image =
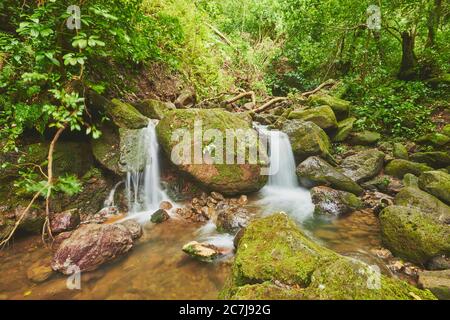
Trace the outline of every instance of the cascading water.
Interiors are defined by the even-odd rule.
[[[288,137],[284,132],[273,130],[268,130],[266,127],[258,126],[258,131],[268,136],[270,145],[270,172],[268,184],[260,191],[262,199],[257,202],[263,209],[264,213],[268,214],[279,211],[284,211],[289,214],[297,220],[301,222],[312,216],[314,208],[309,191],[299,185],[296,173],[296,167],[295,160],[291,145]]]

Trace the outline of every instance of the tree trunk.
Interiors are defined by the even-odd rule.
[[[435,39],[436,33],[438,28],[441,16],[442,8],[442,0],[434,0],[434,5],[430,10],[428,19],[427,23],[428,33],[426,45],[427,48],[432,48],[436,46]]]
[[[402,58],[400,70],[398,77],[403,80],[411,80],[417,77],[417,69],[416,71],[417,64],[417,60],[414,51],[415,41],[414,37],[413,32],[409,31],[404,31],[402,34]]]

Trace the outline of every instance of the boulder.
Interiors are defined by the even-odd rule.
[[[402,159],[407,160],[409,159],[409,156],[407,148],[401,143],[394,143],[393,148],[393,156],[398,159]]]
[[[418,184],[419,182],[418,177],[410,173],[406,173],[408,174],[405,174],[402,181],[404,186],[407,187],[417,188],[419,187]]]
[[[170,102],[163,102],[158,100],[150,99],[143,100],[133,103],[133,106],[143,115],[148,118],[161,120],[169,110],[173,110],[176,109],[175,105]]]
[[[423,271],[419,273],[418,283],[421,288],[430,290],[438,299],[445,300],[450,300],[450,268],[449,270],[435,271]]]
[[[365,130],[367,131],[356,132],[352,132],[350,135],[350,143],[356,145],[366,145],[364,146],[372,145],[376,143],[381,139],[381,135],[379,133]]]
[[[424,172],[433,170],[434,169],[423,163],[418,163],[406,160],[400,159],[396,159],[389,162],[385,169],[385,173],[396,177],[402,179],[406,173],[410,173],[419,176]]]
[[[307,187],[321,185],[330,186],[336,189],[353,193],[359,196],[364,190],[354,181],[340,171],[329,164],[324,160],[318,157],[309,157],[298,166],[296,172],[302,183]]]
[[[338,127],[337,132],[333,138],[334,143],[335,142],[342,142],[346,140],[352,132],[354,123],[357,119],[353,117],[351,117],[338,122]]]
[[[447,151],[433,151],[431,152],[418,152],[411,155],[411,160],[416,162],[423,163],[424,163],[431,167],[436,168],[444,168],[450,165],[450,153]]]
[[[287,134],[291,143],[292,149],[297,162],[298,163],[311,156],[318,155],[327,159],[331,158],[330,152],[331,148],[331,143],[326,133],[318,126],[312,122],[306,122],[299,120],[289,120],[285,122],[281,131]]]
[[[249,161],[257,159],[249,159],[249,152],[245,152],[245,158],[238,164],[238,156],[236,148],[228,150],[226,142],[227,132],[229,137],[236,133],[239,137],[239,143],[241,147],[246,144],[253,147],[258,146],[257,133],[252,128],[250,123],[238,115],[219,109],[184,109],[170,111],[159,123],[156,128],[158,139],[167,156],[178,168],[181,172],[188,175],[204,188],[213,191],[217,191],[229,195],[240,193],[248,193],[261,189],[267,181],[267,176],[263,174],[263,167],[267,168],[268,158],[264,146],[260,145],[258,156],[258,161]],[[194,128],[196,123],[202,126],[201,131],[205,133],[209,132],[215,136],[207,140],[197,139],[197,132]],[[201,163],[194,163],[194,153],[198,149],[202,152],[203,160],[199,159]],[[181,140],[172,139],[183,130],[183,135],[177,137]],[[247,139],[243,139],[239,132],[247,133]],[[219,157],[219,161],[213,161]]]
[[[166,221],[171,218],[170,217],[170,216],[165,209],[160,209],[153,213],[151,217],[151,222],[154,223],[158,224]]]
[[[288,119],[297,119],[305,121],[309,121],[314,123],[324,130],[329,130],[337,128],[337,121],[334,113],[332,109],[328,106],[322,106],[318,107],[305,109],[298,109],[293,111],[289,114]]]
[[[450,124],[448,124],[446,125],[442,128],[442,133],[450,137]]]
[[[101,265],[114,259],[128,252],[133,247],[133,240],[131,232],[123,225],[119,224],[110,224],[106,225],[98,224],[86,224],[72,232],[70,236],[61,243],[54,255],[52,262],[52,269],[67,274],[71,274],[77,271],[91,271],[96,269]]]
[[[211,262],[221,255],[221,252],[219,248],[211,244],[205,243],[200,243],[196,241],[192,241],[183,246],[182,250],[187,254],[195,258],[205,262]]]
[[[442,171],[427,171],[422,174],[419,178],[419,187],[423,190],[435,196],[447,204],[450,204],[450,174]]]
[[[76,228],[80,222],[80,217],[78,209],[73,209],[52,215],[50,219],[50,227],[53,233],[57,234],[63,232],[72,230]]]
[[[196,94],[193,90],[189,89],[184,89],[178,97],[175,102],[175,106],[178,108],[189,108],[195,105],[196,103],[197,98]]]
[[[142,226],[136,221],[131,219],[120,223],[122,225],[129,231],[133,240],[139,239],[142,236],[143,232]]]
[[[385,155],[384,153],[376,149],[369,149],[357,153],[344,159],[341,164],[341,167],[344,174],[352,179],[357,182],[360,182],[368,180],[376,176],[382,170],[384,161]]]
[[[259,300],[284,299],[300,299],[304,300],[329,299],[351,299],[355,300],[386,299],[436,299],[429,291],[422,291],[402,281],[378,274],[366,264],[355,259],[347,258],[317,244],[309,239],[285,213],[278,213],[265,218],[254,220],[246,229],[240,241],[233,265],[232,275],[220,294],[221,299],[255,299]]]
[[[428,261],[434,257],[440,255],[446,255],[450,254],[450,226],[441,222],[433,215],[414,207],[410,207],[396,205],[385,208],[380,214],[380,220],[382,240],[385,246],[395,254],[416,263],[424,265]]]
[[[308,103],[312,106],[320,106],[325,105],[330,106],[336,116],[337,120],[342,120],[348,117],[349,112],[350,108],[350,102],[322,93],[311,95],[308,99]]]
[[[310,190],[311,194],[312,200],[315,206],[314,214],[323,215],[338,216],[347,214],[363,208],[364,206],[363,202],[359,198],[353,194],[348,192],[337,190],[328,187],[322,186],[318,186],[320,187],[315,187]]]
[[[140,113],[135,107],[128,103],[123,102],[117,99],[113,99],[110,103],[106,105],[106,111],[108,115],[110,115],[113,121],[117,127],[121,128],[134,129],[138,129],[146,127],[148,125],[149,119]]]
[[[423,136],[417,139],[417,142],[422,144],[431,145],[435,146],[440,147],[447,145],[450,141],[450,137],[444,134],[435,132],[436,133],[431,133]]]
[[[361,184],[362,187],[367,190],[377,190],[384,193],[395,194],[399,192],[403,187],[402,181],[394,177],[386,175],[380,175],[372,179]]]
[[[31,281],[35,283],[40,283],[44,282],[49,279],[52,275],[53,271],[51,267],[51,263],[50,259],[42,259],[44,260],[39,260],[33,263],[27,270],[27,278]]]
[[[240,206],[236,205],[231,205],[224,203],[219,203],[216,208],[217,219],[216,223],[217,229],[221,232],[225,232],[233,234],[237,233],[240,229],[246,227],[249,223],[253,216],[248,210]]]
[[[91,143],[92,147],[92,152],[96,160],[105,168],[114,173],[118,175],[122,175],[121,168],[119,167],[120,159],[120,137],[118,128],[117,128],[112,125],[108,124],[109,125],[103,125],[99,128],[103,134],[97,139],[93,139]]]

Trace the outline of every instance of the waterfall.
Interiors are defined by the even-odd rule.
[[[268,140],[270,145],[269,151],[270,167],[270,173],[268,183],[260,192],[262,199],[257,202],[263,209],[264,213],[268,214],[279,211],[284,211],[300,222],[312,216],[314,208],[309,191],[299,185],[296,173],[296,165],[294,156],[289,138],[285,133],[275,130],[269,130],[265,127],[261,126],[257,126],[258,131],[268,136]]]
[[[156,122],[150,121],[149,125],[145,128],[140,130],[137,139],[137,150],[135,164],[129,164],[129,168],[126,180],[126,190],[130,213],[135,214],[143,212],[148,213],[152,213],[158,210],[161,202],[169,199],[161,186],[159,154],[159,146],[156,135]]]
[[[121,185],[125,181],[120,181],[113,187],[109,194],[107,199],[104,202],[103,208],[111,207],[115,207],[115,199],[114,201],[116,191],[120,184]]]

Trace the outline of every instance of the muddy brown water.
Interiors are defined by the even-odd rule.
[[[232,256],[212,264],[203,263],[190,258],[181,251],[181,247],[186,243],[198,237],[197,231],[200,226],[173,219],[159,225],[145,225],[144,235],[127,255],[92,272],[81,274],[81,290],[69,290],[66,285],[67,277],[54,273],[50,279],[40,284],[33,284],[27,277],[27,270],[31,264],[42,259],[48,259],[51,253],[41,242],[39,236],[16,240],[0,253],[0,299],[216,299],[218,294],[231,270]],[[342,254],[359,258],[368,262],[373,262],[375,258],[370,255],[370,249],[380,247],[380,241],[378,220],[374,214],[369,211],[361,211],[340,219],[328,220],[312,218],[304,222],[302,228],[318,242]]]

